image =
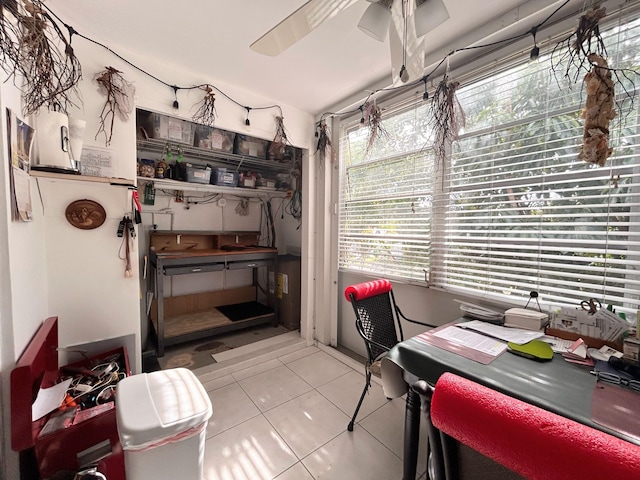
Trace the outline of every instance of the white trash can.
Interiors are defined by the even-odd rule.
[[[176,368],[167,370],[135,375],[125,378],[118,383],[116,393],[116,410],[117,426],[121,445],[124,451],[126,480],[201,480],[203,475],[203,465],[207,423],[212,414],[212,406],[206,391],[198,379],[190,370],[183,368]]]

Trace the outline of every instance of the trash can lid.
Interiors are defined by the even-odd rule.
[[[208,420],[212,413],[211,402],[202,384],[190,370],[183,368],[172,369],[134,375],[123,379],[117,384],[116,397],[116,411],[117,425],[120,441],[124,449],[144,447],[172,437],[202,424]]]

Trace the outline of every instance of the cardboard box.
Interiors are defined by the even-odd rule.
[[[281,255],[278,259],[278,273],[276,282],[274,267],[270,266],[268,270],[269,284],[274,284],[273,293],[269,292],[268,305],[273,308],[277,298],[278,304],[279,322],[289,330],[299,330],[301,319],[301,258],[293,255]]]

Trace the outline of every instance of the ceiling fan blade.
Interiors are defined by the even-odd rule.
[[[251,49],[259,53],[270,56],[277,56],[288,48],[307,35],[325,21],[333,17],[356,2],[358,0],[310,0],[250,45]]]
[[[406,24],[406,60],[404,57],[403,34],[405,26],[405,21],[402,10],[402,2],[395,1],[392,10],[393,15],[389,33],[389,38],[393,83],[395,84],[399,79],[400,71],[403,64],[404,64],[409,75],[408,81],[413,81],[423,76],[424,72],[424,37],[417,38],[412,13],[410,10],[404,13],[407,15]],[[411,6],[414,2],[406,2]]]

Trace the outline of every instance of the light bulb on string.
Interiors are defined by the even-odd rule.
[[[249,107],[245,107],[247,114],[245,121],[245,125],[247,128],[247,130],[250,130],[251,125],[249,117],[249,115],[251,108]]]
[[[423,76],[424,88],[423,101],[427,101],[429,99],[429,95],[427,89],[427,82],[428,78],[426,75],[424,78]]]
[[[409,74],[407,70],[405,65],[402,65],[401,69],[400,70],[399,77],[402,82],[403,83],[407,83],[409,79]]]
[[[174,85],[172,87],[174,91],[174,95],[173,108],[175,109],[179,109],[179,103],[177,99],[177,95],[178,87]]]
[[[532,37],[533,35],[534,46],[531,51],[530,54],[530,62],[536,62],[538,61],[540,49],[537,45],[536,36],[537,31],[537,27],[533,27],[531,31]]]

